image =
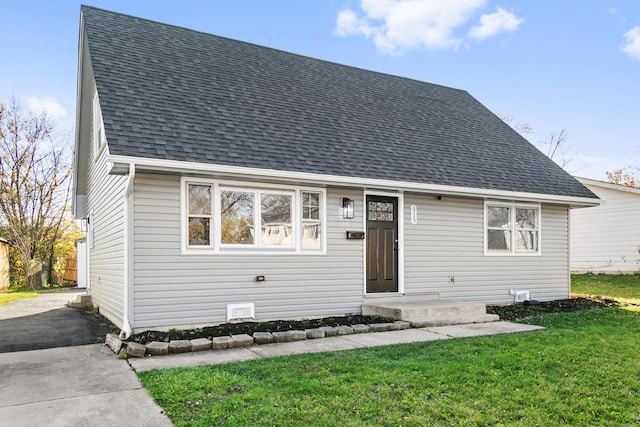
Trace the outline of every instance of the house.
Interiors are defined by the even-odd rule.
[[[4,292],[10,289],[10,271],[9,248],[9,242],[5,239],[0,237],[0,292]]]
[[[570,239],[571,270],[578,273],[590,272],[595,273],[636,273],[640,271],[640,225],[638,214],[640,210],[640,188],[632,187],[584,178],[576,178],[594,193],[604,201],[602,205],[585,209],[579,209],[571,212],[570,227]]]
[[[85,6],[81,9],[73,213],[87,224],[88,289],[97,308],[124,331],[202,325],[244,317],[267,319],[359,313],[365,301],[398,296],[502,304],[513,303],[515,290],[527,291],[538,301],[569,297],[569,209],[599,204],[599,199],[465,91],[351,67]]]

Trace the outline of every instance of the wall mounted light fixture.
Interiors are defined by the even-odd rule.
[[[353,219],[354,217],[354,200],[347,198],[342,198],[343,218],[346,219]]]

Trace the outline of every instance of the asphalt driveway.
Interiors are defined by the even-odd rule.
[[[84,290],[72,289],[63,291],[42,294],[37,297],[21,300],[8,306],[0,307],[0,353],[32,350],[90,344],[103,342],[106,334],[110,331],[108,325],[100,321],[98,317],[82,309],[70,308],[66,307],[67,302],[76,300],[76,295],[84,292]]]

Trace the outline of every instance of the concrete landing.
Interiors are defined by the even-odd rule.
[[[486,305],[482,303],[447,301],[406,297],[402,298],[376,300],[366,301],[362,306],[363,315],[381,316],[410,322],[413,327],[441,326],[493,322],[499,320],[499,316],[486,313]]]

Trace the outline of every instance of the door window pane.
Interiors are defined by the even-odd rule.
[[[367,221],[377,221],[390,222],[394,221],[394,204],[391,202],[368,202],[367,207]]]

